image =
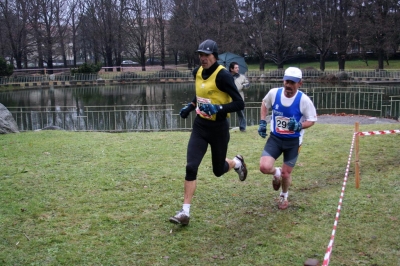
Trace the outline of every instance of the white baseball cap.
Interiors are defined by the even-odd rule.
[[[302,72],[299,68],[295,67],[291,67],[287,68],[284,74],[283,80],[290,80],[297,83],[297,82],[301,81],[302,77]]]

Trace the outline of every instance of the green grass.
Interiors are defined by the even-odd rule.
[[[228,154],[230,158],[239,153],[244,155],[249,171],[248,179],[241,183],[233,170],[219,178],[213,177],[209,153],[204,159],[199,171],[198,186],[191,210],[190,226],[183,227],[169,223],[167,219],[182,207],[188,132],[128,133],[117,134],[85,132],[44,131],[2,135],[0,139],[0,265],[302,265],[307,258],[316,258],[322,261],[331,235],[351,145],[353,126],[317,124],[306,132],[304,144],[295,170],[289,199],[292,205],[285,211],[278,210],[275,198],[279,195],[271,187],[271,177],[261,174],[258,169],[259,157],[265,141],[258,136],[256,127],[249,127],[247,133],[232,132]],[[400,220],[399,135],[364,136],[360,140],[361,187],[356,190],[354,179],[354,152],[336,234],[330,265],[400,265],[400,235],[398,231]],[[361,125],[361,131],[393,129],[393,124]]]
[[[378,60],[368,60],[368,66],[365,61],[359,60],[348,60],[345,64],[345,70],[374,70],[378,69]],[[284,68],[287,68],[289,66],[294,66],[302,68],[312,67],[316,69],[320,69],[319,61],[314,61],[316,62],[284,64]],[[400,60],[389,60],[389,66],[385,60],[384,65],[384,70],[400,70]],[[325,70],[338,70],[338,61],[327,61],[325,65]],[[277,65],[270,62],[264,65],[266,70],[271,69],[277,69]],[[259,70],[259,64],[248,64],[249,70]]]

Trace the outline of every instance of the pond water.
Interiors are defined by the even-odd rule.
[[[57,126],[69,130],[133,131],[140,130],[190,129],[192,117],[183,123],[177,115],[182,107],[194,97],[194,83],[164,83],[162,84],[126,84],[128,85],[56,88],[4,91],[0,92],[0,102],[10,110],[16,120],[21,131],[39,129],[48,126]],[[324,113],[343,112],[381,116],[383,111],[382,107],[391,95],[400,95],[400,86],[394,85],[365,86],[355,85],[326,85],[307,83],[302,88],[314,101],[320,114]],[[262,99],[271,88],[278,87],[283,83],[253,83],[246,94],[246,113],[249,126],[258,123],[259,107]],[[234,113],[231,120],[231,127],[236,126]]]

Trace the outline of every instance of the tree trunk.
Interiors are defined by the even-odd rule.
[[[338,59],[339,71],[344,71],[345,69],[345,64],[346,56],[343,54],[342,54],[338,56]]]
[[[384,59],[385,61],[384,54],[384,50],[383,48],[379,48],[378,51],[378,69],[383,70],[384,68]]]
[[[276,54],[276,58],[277,68],[279,69],[283,69],[284,67],[284,59],[283,61],[284,56],[281,55],[283,54],[279,51],[277,51]]]
[[[113,65],[113,58],[112,47],[109,45],[108,44],[105,50],[106,52],[106,66],[108,67],[112,67]],[[113,70],[112,68],[108,68],[108,71],[112,72]]]
[[[22,69],[22,57],[17,57],[15,58],[17,66],[18,69]]]
[[[325,58],[323,54],[321,52],[320,57],[319,63],[320,67],[320,70],[323,71],[325,70]]]
[[[53,74],[53,54],[52,50],[53,44],[51,39],[49,38],[47,41],[45,49],[46,49],[46,56],[47,62],[48,74]]]
[[[165,36],[164,25],[162,24],[160,26],[161,48],[161,62],[162,68],[164,71],[165,67]],[[162,23],[164,22],[160,22]]]
[[[262,55],[258,58],[260,58],[259,67],[260,71],[264,71],[265,69],[265,59],[263,55]]]

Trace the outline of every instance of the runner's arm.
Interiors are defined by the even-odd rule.
[[[225,92],[231,97],[232,100],[233,101],[227,104],[223,104],[223,112],[226,113],[236,112],[244,109],[245,104],[234,82],[233,76],[226,70],[222,70],[217,74],[216,81],[217,88]]]

